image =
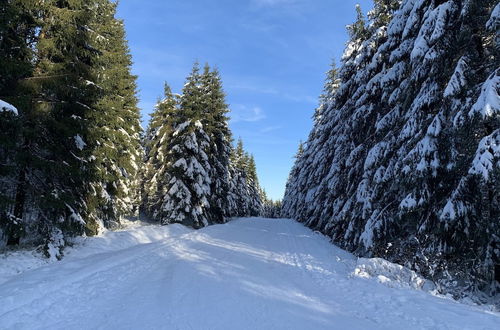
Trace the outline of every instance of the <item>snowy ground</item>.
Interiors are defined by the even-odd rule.
[[[291,220],[272,220],[255,218],[238,220],[194,231],[178,225],[166,226],[135,226],[128,229],[82,240],[62,261],[49,263],[25,253],[14,253],[0,258],[0,329],[370,329],[499,329],[500,314],[437,297],[413,288],[425,285],[416,275],[406,271],[399,272],[382,260],[359,260],[329,243],[327,239]],[[389,270],[383,275],[371,274],[378,268]]]

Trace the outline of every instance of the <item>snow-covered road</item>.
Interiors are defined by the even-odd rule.
[[[0,279],[0,329],[369,329],[500,329],[500,315],[408,288],[391,288],[374,280],[352,276],[357,262],[354,256],[334,246],[324,237],[291,220],[254,219],[241,219],[195,231],[176,225],[161,227],[154,226],[136,227],[120,232],[110,232],[101,237],[89,238],[87,244],[74,249],[63,261],[49,264]]]

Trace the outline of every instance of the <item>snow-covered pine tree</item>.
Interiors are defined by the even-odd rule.
[[[258,179],[256,166],[254,156],[250,154],[246,153],[245,158],[245,170],[247,179],[247,183],[249,194],[249,216],[258,216],[261,214],[263,201],[262,198],[262,191]]]
[[[125,37],[123,22],[115,17],[117,4],[108,0],[98,0],[93,12],[95,16],[89,26],[91,33],[91,45],[99,50],[99,56],[93,66],[96,81],[88,81],[87,84],[96,86],[100,92],[100,97],[93,106],[87,117],[90,133],[88,144],[92,151],[92,158],[97,170],[87,204],[92,205],[93,209],[86,226],[88,234],[96,234],[99,222],[109,228],[117,225],[123,216],[137,214],[139,203],[139,180],[138,171],[143,157],[140,142],[141,131],[139,110],[137,106],[136,87],[136,77],[131,74],[131,58]]]
[[[302,164],[302,159],[304,152],[304,143],[300,140],[296,155],[294,156],[295,160],[294,164],[289,174],[285,188],[285,192],[284,196],[286,197],[283,201],[281,213],[284,217],[293,216],[296,209],[297,209],[296,202],[303,198],[299,197],[300,191],[298,184],[299,179],[305,175],[300,175],[301,168]],[[319,108],[315,111],[317,112]]]
[[[230,195],[234,208],[231,213],[232,216],[237,216],[241,217],[249,214],[249,202],[250,196],[246,179],[245,164],[245,153],[242,139],[239,138],[236,147],[232,148],[231,157],[231,186]]]
[[[383,2],[377,0],[366,24],[359,23],[362,15],[350,29],[351,39],[347,45],[338,74],[340,86],[328,96],[301,155],[297,160],[286,190],[283,209],[286,214],[328,235],[341,246],[364,256],[381,256],[414,268],[444,286],[458,282],[464,288],[486,291],[494,290],[494,266],[499,264],[498,246],[500,234],[498,202],[499,140],[499,94],[498,18],[500,11],[497,1],[426,1],[404,0],[396,11],[396,5],[382,6]]]
[[[202,121],[205,115],[205,111],[203,99],[205,97],[198,64],[196,62],[192,71],[188,77],[179,104],[179,109],[174,113],[173,120],[174,131],[168,142],[168,151],[165,156],[166,170],[170,177],[165,189],[166,193],[163,199],[160,210],[156,217],[162,224],[179,223],[196,228],[200,228],[208,225],[211,219],[210,212],[210,174],[211,168],[207,154],[209,150],[211,141],[204,128]]]
[[[256,216],[260,215],[262,207],[261,192],[257,176],[255,162],[252,156],[247,153],[244,149],[242,139],[240,138],[237,143],[236,148],[233,148],[231,156],[231,184],[230,195],[235,207],[232,212],[232,216],[238,216],[242,217],[247,216]]]
[[[203,92],[204,111],[205,115],[202,122],[211,142],[210,147],[208,152],[209,162],[211,166],[210,177],[211,184],[210,205],[210,220],[215,223],[220,223],[224,222],[226,217],[230,216],[231,210],[229,197],[228,193],[230,188],[229,177],[229,172],[232,136],[228,124],[228,119],[227,114],[229,111],[228,106],[225,101],[225,94],[222,87],[222,83],[220,75],[217,70],[211,70],[207,63],[204,68],[201,78],[201,85]]]
[[[310,133],[306,143],[300,143],[295,162],[291,172],[289,176],[283,201],[282,216],[293,218],[299,218],[298,212],[300,212],[300,218],[307,218],[307,211],[314,206],[312,202],[312,192],[309,187],[316,187],[322,179],[325,174],[327,169],[321,166],[316,167],[314,164],[321,164],[321,160],[330,151],[322,146],[327,141],[328,133],[334,124],[332,120],[334,115],[338,115],[331,106],[336,92],[340,85],[339,72],[333,60],[329,71],[327,72],[323,92],[320,98],[320,104],[315,110],[313,119],[314,125]]]
[[[282,202],[279,200],[275,201],[267,197],[265,190],[261,189],[261,194],[260,194],[262,202],[262,204],[260,216],[264,217],[265,218],[280,218],[282,215]]]
[[[142,180],[143,180],[142,197],[142,213],[148,216],[149,218],[154,219],[159,212],[164,197],[166,193],[166,186],[170,180],[170,174],[166,171],[167,167],[166,156],[168,152],[168,145],[174,131],[173,127],[175,115],[177,108],[177,100],[167,83],[165,84],[163,99],[159,100],[151,116],[145,138],[145,163]]]

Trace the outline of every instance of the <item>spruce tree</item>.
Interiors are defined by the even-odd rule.
[[[384,27],[388,25],[391,19],[393,14],[399,7],[401,3],[401,0],[374,0],[374,7],[370,12],[369,10],[368,16],[372,23],[376,27]]]
[[[211,142],[208,153],[209,161],[211,165],[210,178],[211,184],[210,207],[210,217],[212,222],[219,223],[224,222],[226,217],[230,216],[230,203],[228,199],[229,183],[229,167],[231,148],[231,133],[228,124],[228,119],[227,114],[229,111],[228,106],[225,102],[225,94],[222,88],[222,82],[218,70],[211,70],[207,63],[201,76],[201,87],[204,94],[203,98],[205,115],[203,121],[206,132],[209,136]]]
[[[33,52],[36,42],[36,30],[39,25],[39,18],[37,14],[37,9],[34,3],[19,1],[2,1],[0,5],[0,99],[13,104],[18,111],[14,112],[8,109],[13,108],[4,103],[0,107],[0,221],[0,247],[5,244],[18,244],[25,231],[25,224],[22,219],[25,196],[24,183],[26,179],[24,170],[30,162],[29,145],[22,137],[30,132],[23,132],[23,122],[29,121],[30,99],[28,92],[23,87],[21,82],[33,74]]]
[[[231,194],[233,197],[235,209],[233,211],[233,216],[247,216],[249,213],[249,198],[250,194],[248,190],[245,157],[242,138],[239,138],[236,147],[232,149],[231,160],[232,165],[231,186]]]
[[[356,11],[356,21],[352,24],[347,26],[348,31],[352,40],[365,40],[369,37],[369,33],[370,33],[367,25],[368,25],[365,17],[359,4],[358,3],[355,7]]]
[[[174,120],[177,110],[177,99],[172,93],[168,84],[165,84],[164,91],[164,97],[156,105],[151,117],[146,134],[145,141],[145,163],[143,177],[142,206],[142,210],[144,214],[153,219],[159,214],[162,201],[166,193],[166,187],[170,179],[170,174],[166,171],[167,167],[166,157],[168,153],[168,146],[173,134]]]
[[[98,228],[97,224],[101,222],[107,227],[112,227],[117,225],[123,216],[137,214],[139,203],[139,168],[143,157],[140,144],[140,138],[142,131],[136,93],[136,77],[131,74],[131,56],[126,42],[123,21],[116,19],[116,4],[107,0],[99,0],[94,11],[95,16],[90,26],[92,46],[99,50],[99,56],[92,68],[93,74],[98,78],[94,81],[88,81],[87,84],[96,86],[99,90],[99,97],[87,119],[90,132],[89,146],[92,150],[92,158],[97,170],[91,189],[87,203],[93,205],[92,218],[87,223],[87,234],[95,234]]]
[[[249,212],[250,216],[260,216],[262,209],[262,205],[261,190],[258,179],[256,166],[254,156],[250,154],[246,154],[246,158],[245,160],[246,164],[247,182],[248,189],[250,197],[249,206]]]
[[[194,228],[200,228],[209,224],[210,220],[210,175],[211,167],[209,163],[207,154],[211,143],[210,138],[204,129],[203,120],[205,114],[203,101],[204,93],[197,62],[187,80],[179,104],[179,109],[175,113],[173,120],[174,131],[168,143],[168,152],[166,156],[166,172],[171,176],[164,191],[166,191],[158,217],[162,224],[175,223],[181,223]]]
[[[32,228],[47,239],[48,250],[59,256],[58,248],[64,245],[64,235],[73,235],[82,234],[86,219],[90,213],[85,202],[88,183],[95,174],[95,169],[90,160],[91,153],[87,145],[89,134],[89,128],[86,120],[99,95],[98,87],[88,83],[97,80],[91,68],[99,55],[99,51],[91,46],[91,36],[88,28],[93,16],[93,4],[87,1],[51,2],[44,3],[42,8],[43,14],[36,49],[36,62],[33,76],[25,79],[25,84],[33,96],[29,115],[32,119],[25,123],[29,136],[23,138],[30,149],[30,163],[19,172],[27,178],[18,184],[18,188],[24,187],[22,192],[17,192],[16,203],[24,205],[18,207],[27,212],[26,197],[32,198],[35,209],[29,217],[38,219]]]
[[[256,216],[260,215],[262,206],[261,191],[258,181],[255,163],[253,156],[249,155],[244,149],[242,139],[240,138],[237,143],[236,148],[233,148],[231,159],[232,168],[231,169],[231,187],[230,194],[234,203],[235,208],[233,212],[234,216]]]

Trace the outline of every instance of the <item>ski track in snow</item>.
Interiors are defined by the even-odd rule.
[[[235,220],[223,225],[216,225],[195,231],[176,225],[164,227],[150,226],[133,228],[96,239],[97,245],[78,247],[61,261],[10,276],[0,283],[0,329],[371,329],[499,329],[500,315],[416,290],[388,287],[373,280],[352,276],[357,259],[352,255],[334,246],[324,237],[294,221],[249,218]],[[136,244],[120,242],[131,236],[138,238]]]

